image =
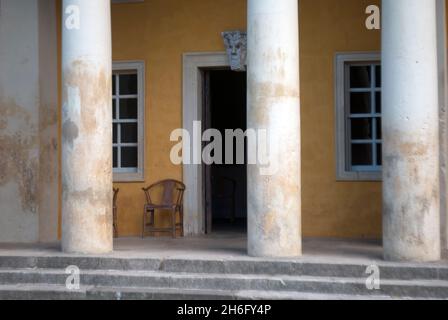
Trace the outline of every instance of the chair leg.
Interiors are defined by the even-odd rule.
[[[172,211],[172,234],[173,238],[176,238],[176,211],[178,210],[174,209]]]
[[[114,208],[113,211],[113,230],[114,238],[117,238],[118,237],[117,222],[117,217],[116,219],[117,215],[116,208]]]
[[[142,238],[146,237],[145,236],[146,219],[146,208],[144,208],[143,213],[142,229]]]
[[[181,207],[179,211],[180,215],[180,224],[181,232],[181,236],[184,237],[184,223],[183,208]]]
[[[154,228],[155,226],[155,210],[151,210],[150,213],[150,224],[151,228]],[[152,231],[150,235],[153,237],[155,236],[155,233],[153,232]]]

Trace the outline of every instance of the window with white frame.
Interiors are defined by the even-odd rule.
[[[336,59],[336,127],[337,149],[337,179],[342,180],[381,180],[382,160],[381,101],[381,70],[380,55],[375,53],[355,53],[353,54],[337,54]]]
[[[113,85],[112,94],[113,101],[112,105],[113,139],[113,163],[114,181],[120,182],[135,181],[143,181],[144,179],[144,105],[144,66],[143,62],[113,62],[112,87]]]

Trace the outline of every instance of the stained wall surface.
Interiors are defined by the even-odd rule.
[[[381,234],[381,182],[340,182],[336,180],[334,96],[334,57],[337,52],[380,51],[380,30],[370,31],[365,28],[365,10],[368,5],[379,4],[380,0],[300,0],[300,52],[302,163],[302,234],[307,237],[358,237],[379,238]],[[45,84],[47,67],[52,65],[43,50],[43,25],[39,25],[39,2],[28,0],[21,1],[5,0],[1,2],[0,37],[0,163],[0,241],[35,241],[54,237],[57,201],[60,195],[55,188],[57,177],[57,154],[52,150],[57,148],[60,138],[54,140],[54,133],[58,126],[55,122],[55,109],[52,103],[40,103],[45,100],[53,101],[56,97],[42,94],[55,84]],[[174,144],[169,141],[171,131],[182,126],[182,54],[188,52],[225,51],[220,33],[225,30],[246,29],[246,0],[148,0],[140,3],[116,4],[112,6],[113,61],[132,60],[144,60],[146,69],[145,80],[145,181],[136,183],[115,183],[120,189],[119,203],[119,236],[140,236],[144,195],[140,188],[161,179],[170,178],[182,179],[182,167],[173,165],[169,158],[171,148]],[[60,2],[57,1],[59,15],[56,20],[60,30]],[[161,219],[160,225],[167,225],[169,219]],[[48,150],[51,157],[47,157],[44,150]],[[46,205],[51,207],[40,212]]]
[[[56,80],[57,68],[55,14],[54,0],[37,1],[29,0],[18,1],[6,0],[0,3],[0,218],[0,242],[21,242],[54,241],[57,237],[57,203],[58,199],[57,184],[57,93]]]
[[[337,182],[335,170],[334,68],[333,64],[335,52],[368,51],[380,51],[380,31],[365,29],[366,7],[381,2],[368,0],[300,0],[300,64],[302,116],[302,211],[303,235],[317,237],[360,237],[379,238],[381,234],[381,182]],[[182,179],[182,167],[172,165],[169,158],[170,149],[173,145],[169,140],[171,131],[182,126],[182,53],[190,52],[225,51],[220,34],[223,30],[246,29],[246,0],[241,0],[153,0],[139,3],[113,5],[112,13],[113,31],[113,59],[117,61],[124,60],[144,60],[146,65],[146,116],[145,183],[116,183],[121,190],[119,200],[119,230],[122,237],[140,235],[142,208],[144,197],[141,187],[164,178]],[[169,222],[162,219],[161,226]]]

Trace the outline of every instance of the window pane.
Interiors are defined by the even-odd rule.
[[[351,119],[351,136],[352,140],[361,140],[372,139],[372,119],[370,118],[363,118],[359,119]]]
[[[113,99],[113,103],[112,108],[113,109],[112,112],[112,118],[115,119],[116,119],[116,99]]]
[[[121,126],[121,143],[136,143],[138,142],[137,137],[138,130],[137,129],[137,123],[123,123],[119,126]]]
[[[116,75],[113,75],[112,78],[112,94],[115,95],[116,93]]]
[[[356,93],[352,92],[351,94],[350,92],[350,112],[353,114],[366,114],[366,113],[370,114],[371,112],[371,93],[368,92],[364,93]]]
[[[118,143],[117,133],[118,133],[117,129],[118,125],[117,123],[113,123],[113,143]]]
[[[138,164],[137,147],[122,147],[121,150],[121,167],[124,168],[138,168]]]
[[[137,94],[137,76],[136,74],[132,74],[128,75],[122,74],[124,75],[120,75],[119,84],[119,93],[120,95],[124,95]]]
[[[382,79],[381,76],[382,76],[381,73],[381,66],[379,65],[375,67],[376,85],[377,88],[381,88],[382,85],[381,84]]]
[[[136,119],[138,118],[137,99],[120,99],[120,109],[119,113],[120,119]]]
[[[352,144],[352,166],[366,166],[373,165],[372,160],[372,144]]]
[[[376,118],[377,124],[377,129],[376,127],[377,132],[377,136],[376,139],[381,140],[382,138],[382,119],[380,118]]]
[[[113,167],[116,168],[118,167],[118,152],[117,147],[113,147]]]
[[[378,166],[382,166],[382,144],[377,144],[377,164]]]
[[[375,111],[376,113],[380,113],[382,112],[381,97],[381,92],[376,92],[375,97]]]
[[[350,69],[350,87],[353,88],[370,88],[371,86],[371,67],[369,66],[351,66]]]

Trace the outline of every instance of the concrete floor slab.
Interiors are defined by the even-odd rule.
[[[273,260],[248,257],[246,249],[247,238],[244,233],[230,232],[222,232],[207,236],[180,238],[174,239],[166,237],[160,238],[119,238],[114,241],[114,252],[100,257],[133,258],[182,259],[207,260]],[[377,240],[320,239],[303,239],[303,256],[298,258],[282,259],[274,259],[278,261],[290,261],[332,263],[378,264],[382,265],[398,263],[385,262],[382,257],[382,249],[381,242]],[[0,244],[0,256],[77,256],[61,253],[59,243],[52,244]],[[439,264],[448,265],[448,261],[444,260],[430,265]],[[402,267],[407,263],[399,263]]]

